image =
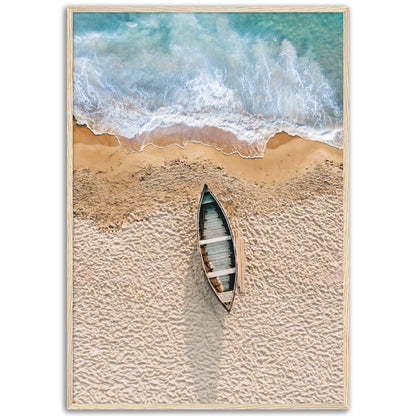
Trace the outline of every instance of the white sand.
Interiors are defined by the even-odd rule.
[[[169,162],[133,177],[122,193],[108,179],[83,171],[75,174],[73,350],[74,403],[155,403],[159,404],[226,403],[330,404],[343,402],[343,311],[342,254],[343,238],[342,171],[338,164],[325,163],[315,166],[277,186],[256,183],[232,176],[212,163],[203,167],[185,160]],[[246,264],[245,293],[237,295],[230,315],[220,305],[205,279],[196,245],[196,210],[200,191],[206,181],[223,204],[233,224],[245,236]],[[118,196],[103,206],[99,203],[100,194],[110,186]]]

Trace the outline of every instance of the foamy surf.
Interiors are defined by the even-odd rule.
[[[293,25],[302,25],[303,14],[285,14],[285,21],[280,14],[215,14],[211,13],[133,14],[104,14],[85,13],[74,16],[74,115],[77,123],[86,125],[96,134],[105,133],[115,135],[126,152],[140,151],[149,145],[164,147],[172,145],[185,146],[188,142],[210,145],[226,154],[237,153],[244,157],[262,157],[267,141],[282,130],[290,135],[323,142],[338,148],[343,146],[342,115],[342,72],[342,40],[338,14],[321,13],[309,18],[308,25],[330,29],[325,39],[318,41],[308,33],[294,38]],[[326,50],[332,41],[332,53]]]

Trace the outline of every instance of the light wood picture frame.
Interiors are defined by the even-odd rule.
[[[349,405],[349,9],[345,7],[68,7],[67,16],[67,409],[347,409]],[[176,130],[163,121],[154,128],[157,133],[123,135],[115,129],[115,108],[97,111],[103,97],[120,97],[120,93],[108,93],[116,68],[133,76],[122,59],[96,82],[108,91],[79,99],[77,95],[97,71],[76,50],[96,47],[103,54],[102,71],[115,47],[129,53],[128,33],[106,31],[107,38],[123,36],[117,45],[98,43],[99,29],[74,33],[74,15],[125,13],[148,15],[211,14],[337,14],[341,16],[341,74],[322,69],[325,58],[332,66],[334,57],[321,58],[310,44],[295,45],[276,35],[276,50],[287,55],[293,53],[290,63],[308,73],[315,67],[321,84],[308,80],[311,93],[307,99],[325,100],[320,96],[324,83],[335,105],[323,103],[320,115],[337,113],[341,142],[303,138],[299,130],[276,129],[278,134],[252,150],[248,141],[238,140],[238,130],[217,131],[220,124],[187,125],[188,131],[175,119]],[[195,222],[205,194],[200,197],[205,178],[227,221],[223,224],[235,246],[236,275],[233,302],[223,309],[216,289],[214,268],[203,270],[205,253],[198,253]],[[140,77],[122,90],[135,90],[126,108],[142,100],[135,88],[147,94],[161,76],[169,77],[171,51],[160,59],[161,72],[156,79],[154,56],[141,54],[136,63],[147,77],[145,87],[139,83]],[[183,74],[181,88],[194,91],[206,87],[204,94],[213,94],[213,99],[200,105],[207,113],[222,100],[237,101],[230,90],[217,97],[208,84],[221,88],[217,80],[206,78],[197,87],[180,66],[170,84]],[[240,123],[254,117],[257,131],[275,126],[274,114],[256,115],[254,104],[241,110]],[[250,56],[267,59],[269,50],[261,44],[263,34],[272,30],[268,27],[249,40],[249,33],[234,42],[250,42]],[[215,25],[208,19],[204,40],[230,28],[226,20]],[[147,33],[152,34],[153,48],[163,49],[156,24],[150,21]],[[274,84],[273,77],[285,68],[280,64],[272,68],[268,88]],[[267,232],[282,231],[271,248]],[[226,64],[237,71],[244,66],[233,58]],[[163,189],[158,175],[170,176]],[[161,357],[150,372],[151,356]],[[137,28],[137,23],[126,20],[123,27]],[[304,110],[297,127],[309,120]],[[172,281],[176,295],[165,295]],[[222,387],[235,381],[227,396]],[[256,232],[243,221],[260,225]],[[180,218],[174,223],[167,218],[169,213]],[[77,30],[86,30],[85,21],[78,23]],[[82,36],[89,39],[89,46],[79,43]],[[289,126],[289,116],[283,113],[284,126]],[[338,94],[326,86],[331,86],[338,82]],[[164,95],[174,91],[166,82]],[[173,249],[160,246],[168,240]],[[208,142],[214,135],[218,141],[215,145]],[[273,252],[277,259],[264,261]],[[177,384],[163,380],[177,377]],[[161,268],[158,259],[171,266]],[[179,99],[182,110],[188,101]],[[158,194],[145,197],[153,188]],[[252,202],[243,199],[252,197],[261,196]],[[218,360],[211,368],[208,359]],[[176,260],[171,253],[184,254]],[[306,181],[313,191],[307,194]],[[181,57],[171,65],[181,65]],[[217,282],[226,293],[225,283]],[[184,368],[176,370],[181,359]],[[183,194],[178,196],[182,179]],[[153,230],[146,241],[146,230]],[[142,61],[149,58],[148,68]],[[172,44],[178,49],[179,39]],[[289,48],[282,52],[282,43]]]

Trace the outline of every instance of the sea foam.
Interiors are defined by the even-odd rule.
[[[74,115],[78,124],[85,124],[95,133],[108,133],[116,136],[127,151],[140,151],[148,144],[161,145],[171,144],[186,145],[187,141],[213,145],[226,153],[238,153],[244,157],[261,157],[267,140],[282,131],[311,140],[317,140],[342,149],[343,142],[342,121],[342,105],[333,82],[326,76],[323,65],[316,60],[313,48],[309,45],[300,54],[294,43],[282,34],[277,24],[275,32],[259,30],[259,20],[237,22],[234,14],[163,14],[137,14],[106,16],[107,25],[97,25],[95,14],[84,15],[74,27]],[[167,135],[171,140],[160,140]]]

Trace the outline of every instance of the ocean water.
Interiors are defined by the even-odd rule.
[[[261,157],[265,145],[272,136],[282,131],[308,139],[320,141],[341,148],[343,141],[343,17],[341,13],[74,13],[74,34],[73,87],[74,117],[79,124],[86,124],[95,134],[106,133],[129,139],[137,145],[130,147],[140,150],[149,143],[157,145],[155,131],[159,135],[166,131],[186,141],[199,141],[221,148],[220,140],[228,140],[234,151],[245,157]],[[211,139],[207,133],[213,129],[222,133]]]

